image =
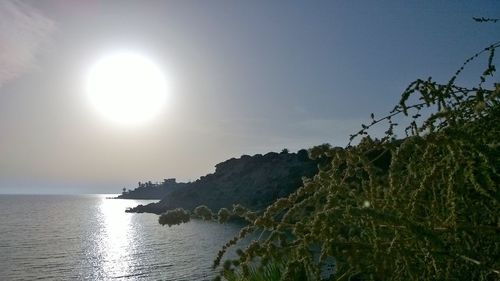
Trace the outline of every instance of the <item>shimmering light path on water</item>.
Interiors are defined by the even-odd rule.
[[[66,280],[70,279],[105,280],[208,280],[214,275],[210,267],[217,252],[225,242],[238,232],[239,227],[235,225],[222,225],[200,221],[195,221],[182,225],[169,228],[160,226],[157,221],[158,216],[150,214],[132,214],[123,212],[127,208],[152,201],[106,199],[104,195],[65,196],[13,195],[0,195],[0,280]]]

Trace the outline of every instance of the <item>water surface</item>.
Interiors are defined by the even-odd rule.
[[[238,232],[239,226],[233,224],[221,225],[215,223],[196,221],[173,227],[163,227],[158,224],[158,216],[151,214],[136,214],[123,212],[126,208],[154,201],[139,200],[106,199],[106,195],[83,195],[79,196],[57,195],[0,195],[0,280],[67,280],[71,279],[86,280],[210,280],[214,273],[211,268],[214,257],[223,244]]]

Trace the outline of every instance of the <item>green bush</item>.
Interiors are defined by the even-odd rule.
[[[166,225],[170,226],[185,223],[190,221],[190,213],[185,210],[181,208],[177,208],[177,209],[167,211],[159,216],[159,223],[162,225]]]
[[[279,268],[281,280],[293,280],[301,270],[311,280],[319,280],[324,260],[333,258],[336,262],[331,280],[500,280],[500,274],[500,148],[500,85],[487,81],[495,74],[494,55],[500,43],[496,43],[470,58],[464,64],[446,84],[440,84],[430,79],[413,81],[403,93],[399,104],[386,116],[377,119],[372,113],[372,121],[351,137],[352,143],[344,149],[322,145],[309,150],[310,157],[331,159],[313,179],[304,181],[303,186],[286,198],[279,199],[261,214],[246,214],[240,205],[233,212],[249,220],[250,224],[241,229],[240,235],[227,243],[219,253],[214,266],[219,264],[226,249],[251,232],[263,231],[268,235],[251,243],[233,263],[242,274],[257,261],[282,260]],[[466,65],[482,54],[488,54],[487,68],[480,76],[478,86],[466,88],[456,85],[456,79]],[[371,138],[369,133],[372,127],[387,125],[385,135],[379,139]],[[400,126],[407,136],[397,140],[395,133]],[[260,279],[231,279],[227,280],[264,280]]]

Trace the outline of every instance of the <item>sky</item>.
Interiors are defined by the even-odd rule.
[[[119,193],[122,187],[134,188],[138,181],[161,181],[165,178],[175,178],[179,181],[192,181],[213,171],[216,164],[230,158],[287,149],[295,151],[324,143],[345,146],[349,136],[368,120],[371,111],[380,116],[388,112],[398,101],[401,93],[412,80],[430,77],[445,83],[467,57],[500,39],[500,24],[473,22],[472,17],[500,18],[500,1],[152,1],[2,0],[0,4],[0,193]],[[84,82],[91,67],[101,56],[127,49],[146,56],[158,66],[169,82],[168,100],[154,118],[140,125],[120,126],[104,118],[89,104]],[[458,82],[473,83],[482,64],[477,62]]]

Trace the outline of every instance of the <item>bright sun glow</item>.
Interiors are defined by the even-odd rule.
[[[86,90],[91,102],[100,113],[109,119],[122,124],[135,124],[150,120],[159,113],[165,102],[167,97],[167,84],[164,76],[161,70],[149,59],[139,54],[127,52],[121,52],[104,57],[95,63],[91,68],[87,78]]]

